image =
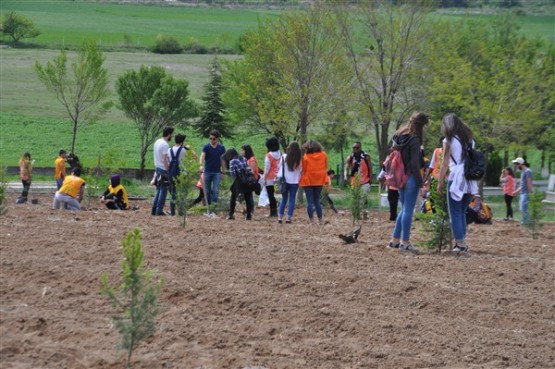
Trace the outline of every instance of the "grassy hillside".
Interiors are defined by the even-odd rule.
[[[246,29],[256,26],[259,19],[276,16],[278,11],[259,9],[254,10],[248,9],[203,8],[179,6],[153,6],[72,1],[66,0],[45,1],[41,0],[2,0],[0,15],[13,10],[24,15],[33,21],[42,34],[32,41],[39,45],[57,49],[62,45],[76,45],[81,43],[83,39],[96,39],[102,46],[114,47],[123,46],[148,47],[153,46],[156,36],[160,34],[174,36],[183,45],[196,42],[209,47],[216,46],[227,49],[234,47],[238,38]]]

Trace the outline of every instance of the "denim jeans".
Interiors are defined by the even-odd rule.
[[[282,200],[280,204],[279,211],[279,219],[283,218],[285,212],[285,208],[287,204],[288,210],[288,219],[292,218],[295,209],[296,201],[296,196],[298,189],[298,184],[292,184],[286,183],[286,192],[282,194]]]
[[[61,205],[65,209],[67,209],[73,211],[77,211],[81,210],[80,204],[78,200],[66,194],[57,191],[55,194],[53,201],[53,205],[52,208],[55,209],[59,209]]]
[[[56,178],[56,186],[58,191],[61,187],[63,183],[64,179],[62,178]]]
[[[524,224],[530,222],[530,219],[528,211],[529,201],[529,194],[527,193],[521,193],[520,195],[519,204],[519,208],[521,215],[521,223]]]
[[[410,175],[403,189],[399,189],[399,199],[401,203],[401,211],[397,216],[393,233],[393,238],[403,240],[401,241],[406,241],[410,240],[410,233],[413,215],[419,191],[419,188],[415,177]]]
[[[304,188],[305,193],[307,200],[307,212],[308,216],[311,221],[313,220],[314,209],[316,210],[317,216],[320,221],[323,216],[323,212],[322,207],[319,200],[321,195],[323,186],[308,186]]]
[[[208,172],[204,172],[204,188],[205,198],[209,205],[213,203],[215,204],[218,202],[219,188],[220,183],[221,179],[221,173],[219,172],[214,173]]]
[[[163,214],[163,211],[168,191],[167,172],[166,170],[160,168],[156,168],[156,176],[157,180],[156,189],[156,194],[153,201],[152,209],[151,214],[156,215]],[[167,180],[160,180],[161,177],[165,178]]]
[[[466,237],[467,230],[466,213],[469,205],[472,199],[472,194],[464,194],[462,199],[459,202],[451,198],[449,190],[453,182],[449,180],[448,185],[447,198],[452,232],[456,242],[459,244],[464,244]]]

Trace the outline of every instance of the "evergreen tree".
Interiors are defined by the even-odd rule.
[[[194,123],[194,129],[204,137],[208,137],[211,130],[216,129],[225,137],[233,137],[233,128],[229,123],[225,115],[225,107],[221,97],[222,91],[222,82],[221,67],[217,58],[214,58],[210,66],[209,80],[205,87],[205,96],[202,98],[203,102],[200,119]]]

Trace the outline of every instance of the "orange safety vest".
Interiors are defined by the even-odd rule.
[[[77,196],[81,188],[85,183],[85,182],[82,178],[72,175],[65,177],[64,181],[59,191],[61,193],[67,194],[68,195],[74,198],[77,198]]]
[[[270,163],[270,168],[266,174],[266,180],[272,180],[276,178],[277,176],[278,171],[279,167],[279,162],[281,159],[282,155],[277,159],[275,159],[271,153],[267,153],[266,156],[269,159]]]
[[[432,176],[437,179],[439,178],[439,174],[441,166],[443,159],[443,149],[441,148],[436,148],[433,153],[434,166],[432,169]]]
[[[360,183],[361,185],[366,184],[371,182],[372,172],[371,168],[369,165],[368,161],[366,160],[367,156],[369,159],[369,156],[365,154],[361,161],[358,172],[360,177]],[[353,160],[354,160],[353,155],[349,156],[348,160],[350,164],[348,165],[352,166]],[[351,186],[354,186],[355,180],[355,176],[351,177]],[[361,164],[364,163],[364,165]]]
[[[327,154],[324,152],[317,152],[313,153],[303,155],[302,169],[303,167],[301,177],[299,182],[299,186],[303,187],[312,186],[323,186],[327,183],[328,179],[327,171],[328,169],[328,165]]]

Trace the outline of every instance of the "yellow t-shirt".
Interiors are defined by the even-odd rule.
[[[81,178],[73,175],[68,175],[70,176],[65,177],[64,181],[59,191],[61,193],[67,194],[68,195],[76,199],[82,186],[85,185],[85,181]]]
[[[55,161],[55,177],[56,179],[60,179],[65,177],[65,159],[62,157],[58,157]]]

